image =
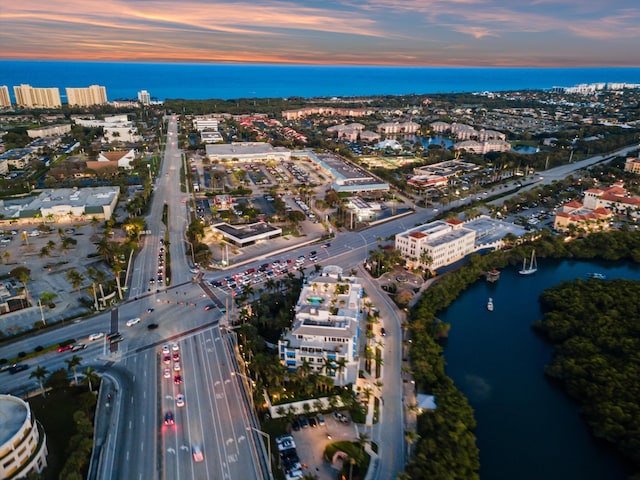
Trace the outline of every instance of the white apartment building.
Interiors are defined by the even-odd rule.
[[[29,404],[17,397],[9,395],[0,395],[0,433],[0,478],[9,480],[27,477],[30,473],[41,473],[47,465],[46,457],[47,455],[46,436],[42,427],[33,417]]]
[[[142,90],[137,93],[138,102],[142,104],[143,105],[150,105],[151,101],[151,97],[148,91],[144,90]]]
[[[9,108],[12,106],[8,88],[7,86],[0,86],[0,108]]]
[[[358,348],[360,336],[361,302],[363,288],[356,277],[343,276],[341,266],[326,266],[320,275],[308,281],[303,288],[296,306],[293,326],[278,342],[279,357],[282,364],[290,370],[295,370],[305,363],[311,367],[311,371],[331,377],[338,385],[345,385],[356,381],[358,373]]]
[[[67,102],[69,106],[76,106],[85,107],[106,104],[107,100],[106,88],[104,86],[92,85],[85,88],[66,88]]]
[[[436,221],[412,228],[396,235],[395,240],[395,248],[400,251],[409,268],[427,268],[434,270],[453,263],[463,258],[474,251],[474,245],[476,237],[476,232],[465,227],[462,221],[457,219],[449,219],[445,221]],[[429,264],[426,257],[430,258],[431,262]]]
[[[14,86],[14,93],[16,100],[16,106],[27,108],[60,108],[62,105],[60,97],[60,93],[58,88],[34,88],[27,84],[22,84],[19,86]]]

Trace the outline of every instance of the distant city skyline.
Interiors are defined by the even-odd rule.
[[[349,0],[301,1],[292,2],[272,0],[211,2],[207,0],[172,2],[157,0],[105,0],[101,2],[70,0],[35,0],[27,2],[5,2],[0,13],[0,59],[214,63],[245,63],[451,66],[640,66],[640,28],[640,7],[636,1],[588,2],[581,0],[365,0],[356,3]]]

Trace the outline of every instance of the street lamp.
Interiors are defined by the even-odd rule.
[[[250,401],[252,410],[256,411],[255,410],[254,402],[253,397],[253,388],[251,387],[255,387],[255,381],[249,377],[243,374],[238,372],[232,371],[231,374],[233,376],[237,376],[241,377],[246,380],[249,384],[249,389],[248,387]]]
[[[41,320],[44,326],[46,326],[46,322],[45,319],[41,302],[40,298],[38,301],[38,303],[40,310],[41,316]]]
[[[271,465],[271,450],[270,435],[254,427],[250,426],[246,427],[247,432],[248,431],[253,430],[253,431],[258,433],[267,439],[268,453],[268,460],[267,464],[270,477],[271,478],[273,478],[273,475]]]

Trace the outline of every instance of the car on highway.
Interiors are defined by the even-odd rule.
[[[163,377],[166,378],[170,378],[171,376],[171,372],[169,368],[164,368]]]
[[[168,353],[163,355],[163,363],[168,364],[171,362],[171,358],[169,354]]]
[[[204,460],[204,456],[202,450],[198,445],[194,445],[192,451],[194,462],[201,462]]]
[[[57,351],[59,352],[63,352],[74,349],[73,348],[73,344],[70,344],[66,345],[62,345],[58,347]]]
[[[93,333],[88,336],[88,340],[91,341],[97,340],[102,338],[106,335],[105,334],[104,332],[96,332],[98,333]]]
[[[175,361],[179,361],[180,359],[180,355],[179,351],[174,351],[172,355],[173,360]]]
[[[175,421],[173,413],[170,411],[169,411],[165,413],[164,420],[164,424],[167,425],[174,425],[175,423]]]
[[[30,366],[26,364],[13,364],[9,369],[9,373],[13,375],[21,371],[27,370]]]
[[[110,340],[110,344],[115,344],[120,342],[124,340],[124,337],[119,333],[115,334],[117,335],[112,336],[109,340]]]
[[[180,371],[181,369],[181,367],[180,362],[176,361],[175,363],[174,361],[173,367],[174,371]]]
[[[154,308],[147,308],[146,311],[149,315],[150,314],[154,311]]]
[[[111,332],[107,335],[107,339],[111,340],[120,336],[120,332]]]
[[[87,348],[87,345],[83,343],[79,343],[72,346],[72,352],[76,352]]]
[[[126,326],[129,327],[135,325],[141,321],[141,318],[139,317],[129,319],[126,323]]]
[[[206,311],[207,311],[211,310],[215,308],[215,305],[213,304],[209,304],[204,307],[205,312]]]
[[[178,385],[182,383],[182,379],[181,375],[177,374],[175,375],[174,376],[174,384]]]
[[[322,248],[327,248],[331,247],[331,243],[326,243],[322,245]]]
[[[184,396],[183,394],[178,394],[176,397],[176,404],[178,407],[182,407],[185,405],[185,401]]]
[[[162,347],[162,350],[163,354],[169,354],[170,352],[170,348],[168,344],[164,344]]]
[[[179,351],[179,347],[178,343],[174,342],[173,344],[172,342],[172,349],[175,353],[175,351]]]
[[[147,329],[150,330],[154,330],[158,328],[158,324],[156,323],[150,323],[147,325]]]

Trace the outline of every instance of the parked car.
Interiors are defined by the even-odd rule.
[[[309,426],[309,421],[306,417],[302,416],[300,418],[300,424],[301,428],[308,428]]]
[[[318,414],[317,417],[317,419],[318,425],[323,426],[326,424],[325,420],[322,414]]]

